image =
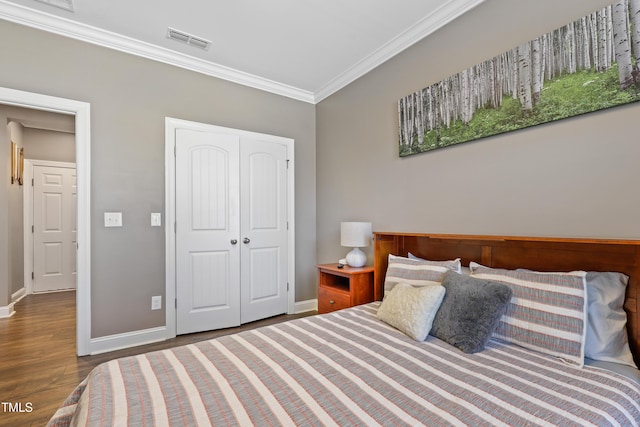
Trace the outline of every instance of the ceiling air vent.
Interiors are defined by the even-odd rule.
[[[35,0],[35,1],[42,3],[60,8],[71,12],[74,12],[74,7],[72,1],[73,0]]]
[[[205,39],[190,34],[183,31],[177,30],[169,27],[167,33],[168,38],[202,49],[207,51],[212,42]]]

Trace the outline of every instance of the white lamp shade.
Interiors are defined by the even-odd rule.
[[[359,247],[366,247],[370,244],[372,233],[372,222],[341,222],[341,246],[354,248]]]

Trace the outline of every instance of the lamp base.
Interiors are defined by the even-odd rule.
[[[346,258],[347,264],[351,267],[362,267],[366,265],[367,260],[367,256],[363,251],[358,248],[354,248],[347,254]]]

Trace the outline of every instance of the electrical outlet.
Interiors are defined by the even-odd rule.
[[[160,296],[152,296],[151,307],[152,310],[158,310],[162,308],[162,297]]]

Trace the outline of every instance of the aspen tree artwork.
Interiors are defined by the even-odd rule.
[[[400,99],[398,103],[399,127],[399,155],[406,156],[506,132],[633,102],[640,101],[640,0],[620,0],[604,8],[432,85]]]

